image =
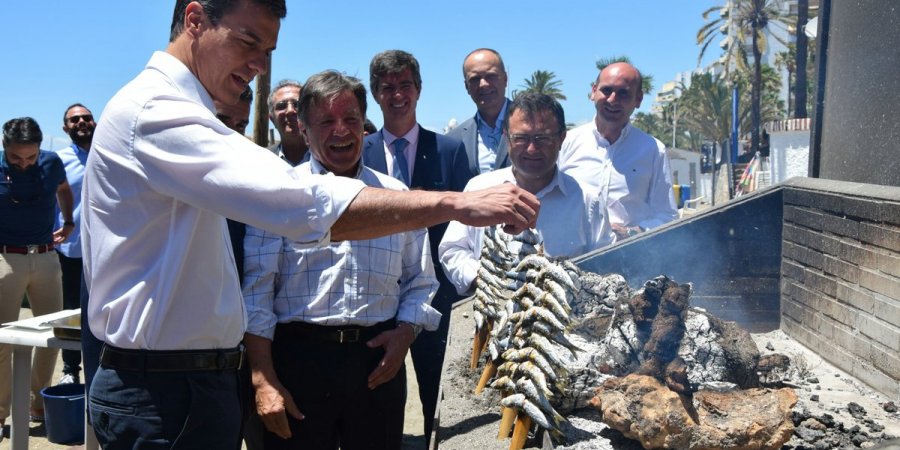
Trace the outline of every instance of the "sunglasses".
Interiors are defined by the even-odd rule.
[[[286,99],[275,103],[274,108],[275,111],[282,111],[287,109],[288,105],[292,106],[294,110],[299,110],[299,100],[295,99]]]
[[[67,119],[68,123],[74,125],[78,123],[82,120],[86,122],[91,122],[94,120],[93,116],[89,114],[84,114],[86,115],[78,115],[72,116]]]
[[[8,187],[8,192],[12,203],[16,204],[29,205],[37,203],[40,197],[42,178],[39,169],[36,174],[32,176],[32,178],[34,189],[31,196],[27,198],[22,197],[16,193],[15,186],[9,173],[5,173],[5,183]]]

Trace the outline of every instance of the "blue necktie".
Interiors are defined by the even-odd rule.
[[[393,176],[408,186],[410,185],[408,163],[405,153],[405,150],[408,145],[408,141],[403,138],[398,138],[391,144],[394,151]]]

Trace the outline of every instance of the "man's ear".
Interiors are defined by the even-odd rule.
[[[184,18],[184,30],[194,35],[201,30],[199,29],[206,19],[206,13],[202,6],[197,2],[191,2],[186,7]]]

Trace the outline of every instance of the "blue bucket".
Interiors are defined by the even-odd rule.
[[[85,414],[85,384],[65,384],[48,387],[40,390],[44,401],[46,437],[48,441],[58,444],[69,445],[83,444],[84,440]]]

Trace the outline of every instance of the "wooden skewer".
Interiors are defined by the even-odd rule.
[[[524,446],[526,440],[531,426],[531,419],[527,414],[519,413],[516,418],[514,430],[509,449],[512,450],[521,450]]]
[[[518,410],[514,408],[502,407],[502,413],[498,436],[498,440],[503,440],[509,437],[510,433],[512,430],[513,426]],[[509,396],[509,392],[504,392],[503,397]]]
[[[474,392],[477,395],[481,393],[487,384],[490,379],[496,374],[498,366],[494,361],[489,361],[485,367],[483,371],[480,379],[476,388]]]
[[[476,330],[474,338],[470,363],[470,368],[473,369],[477,368],[480,357],[488,343],[488,337],[492,327],[492,321],[487,321],[480,329]]]

